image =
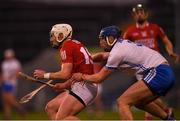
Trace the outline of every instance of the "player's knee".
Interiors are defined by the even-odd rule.
[[[53,111],[54,109],[53,110],[53,105],[50,103],[48,103],[45,107],[45,112],[48,113]]]
[[[65,112],[61,110],[61,112],[57,112],[56,115],[56,120],[65,120],[73,118],[71,119],[74,120],[72,119],[76,120],[76,117],[74,115],[77,113],[73,113],[77,111],[71,110]]]
[[[126,103],[124,99],[120,97],[120,98],[117,99],[117,103],[118,107],[122,107],[122,106],[126,105]]]
[[[126,98],[120,97],[117,99],[117,103],[118,107],[130,106],[130,104],[127,99],[126,101]]]
[[[49,108],[47,104],[45,107],[45,112],[48,113],[49,112]]]

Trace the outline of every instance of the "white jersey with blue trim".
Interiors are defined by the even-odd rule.
[[[138,80],[141,80],[142,78],[142,72],[150,68],[155,67],[161,64],[162,63],[167,61],[163,56],[156,51],[153,50],[147,47],[140,44],[135,43],[128,40],[119,39],[115,44],[110,53],[109,56],[106,66],[109,69],[119,69],[126,72],[131,73],[136,75]]]
[[[2,66],[2,71],[3,81],[8,84],[11,84],[16,85],[17,83],[17,77],[18,79],[17,74],[17,72],[20,71],[21,67],[21,65],[19,61],[15,59],[9,59],[11,60],[7,60],[3,61]]]

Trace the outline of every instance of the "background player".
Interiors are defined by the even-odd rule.
[[[72,73],[76,73],[79,72],[89,74],[93,74],[93,63],[90,55],[88,51],[82,43],[76,40],[72,40],[72,32],[73,34],[72,27],[68,24],[57,24],[52,27],[50,34],[50,41],[51,45],[53,48],[57,48],[60,52],[61,60],[62,61],[61,70],[57,72],[46,72],[43,70],[38,69],[34,71],[34,77],[40,79],[44,78],[47,79],[62,79],[66,80],[70,78],[72,74]],[[54,120],[67,119],[79,119],[75,115],[78,113],[94,100],[93,99],[97,96],[97,85],[92,83],[75,83],[71,86],[70,82],[66,81],[63,83],[56,84],[54,88],[58,90],[71,87],[71,90],[69,92],[67,91],[60,94],[56,97],[50,101],[48,103],[46,107],[46,111],[50,118]]]
[[[123,36],[124,39],[127,39],[144,45],[159,52],[160,51],[158,43],[159,38],[161,39],[164,44],[167,52],[170,57],[172,57],[176,64],[179,60],[179,56],[174,52],[172,43],[171,42],[167,36],[164,32],[162,28],[156,24],[148,22],[148,12],[146,8],[141,4],[137,4],[132,10],[132,14],[136,23],[137,24],[128,27],[127,32],[126,30]]]
[[[179,59],[179,56],[174,52],[172,43],[171,42],[167,36],[164,32],[163,29],[156,24],[148,22],[148,12],[146,8],[141,4],[137,4],[132,10],[132,14],[136,23],[135,25],[130,26],[124,34],[123,38],[126,39],[142,44],[146,46],[159,52],[160,52],[160,49],[158,43],[159,38],[161,39],[164,44],[167,52],[169,56],[173,59],[175,63],[178,63]],[[157,99],[156,102],[158,104],[164,108],[164,110],[169,111],[173,110],[171,108],[167,108],[167,106],[164,106],[166,105],[162,103],[161,99]],[[145,113],[145,119],[148,120],[152,119],[152,115]]]
[[[1,65],[2,71],[2,98],[3,102],[4,116],[5,119],[11,119],[12,106],[18,109],[23,116],[24,118],[24,113],[25,113],[23,109],[19,103],[17,102],[16,97],[16,90],[18,81],[17,76],[18,72],[21,71],[21,65],[19,61],[15,58],[15,54],[13,50],[11,49],[6,49],[4,53],[4,61],[2,63],[2,67]]]

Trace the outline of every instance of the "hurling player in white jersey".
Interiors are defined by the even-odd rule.
[[[7,49],[4,53],[4,58],[5,58],[3,62],[2,63],[1,67],[2,71],[2,97],[3,101],[4,117],[6,119],[11,119],[11,113],[12,107],[16,107],[23,116],[24,116],[24,111],[20,104],[17,102],[15,94],[16,93],[17,81],[17,74],[21,69],[21,65],[19,61],[15,58],[15,54],[13,50],[11,49]]]
[[[84,74],[80,73],[77,73],[72,76],[71,81],[75,82],[78,81],[85,81],[97,83],[100,83],[108,77],[114,70],[121,69],[119,70],[130,72],[136,75],[138,81],[131,85],[117,100],[118,106],[121,111],[119,112],[122,120],[133,120],[133,116],[130,107],[135,106],[138,108],[146,111],[162,119],[174,120],[173,115],[166,112],[159,106],[155,103],[153,101],[159,97],[165,95],[170,89],[173,85],[175,79],[174,74],[166,59],[161,55],[157,52],[142,45],[134,43],[128,40],[124,40],[120,38],[120,31],[118,27],[114,26],[110,26],[102,29],[99,36],[100,42],[101,47],[109,49],[110,53],[106,65],[98,73],[91,75]],[[102,53],[102,58],[104,56]]]

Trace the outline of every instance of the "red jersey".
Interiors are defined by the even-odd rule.
[[[150,23],[147,23],[144,28],[140,28],[138,25],[138,24],[132,26],[128,28],[128,29],[125,33],[123,37],[125,39],[126,39],[142,44],[148,47],[157,51],[159,51],[158,42],[159,37],[162,38],[166,35],[165,34],[161,27],[158,26],[158,25]]]
[[[76,73],[78,72],[86,74],[93,74],[93,62],[91,57],[88,51],[83,44],[76,40],[67,40],[69,41],[65,41],[62,46],[60,50],[61,60],[62,60],[62,64],[65,63],[72,63],[73,65],[72,73]]]

